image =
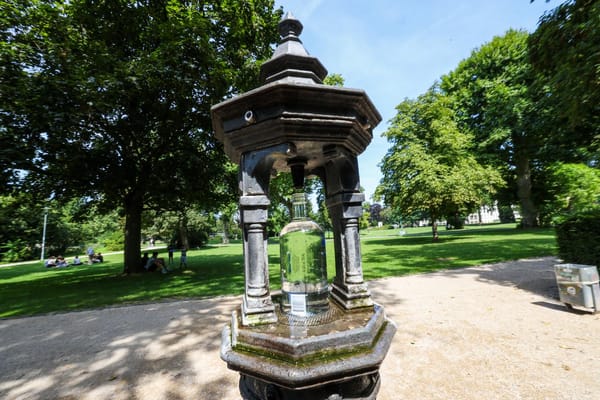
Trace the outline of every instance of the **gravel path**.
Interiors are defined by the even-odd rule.
[[[415,399],[561,399],[596,400],[600,398],[600,314],[567,310],[559,301],[552,267],[558,261],[553,258],[539,258],[374,281],[370,283],[373,298],[384,306],[389,317],[397,323],[398,330],[388,355],[381,368],[382,384],[378,400]],[[239,296],[213,299],[156,303],[43,316],[0,320],[0,399],[71,400],[142,399],[146,400],[239,399],[236,373],[227,369],[219,357],[221,328],[228,322],[230,312],[241,304]]]

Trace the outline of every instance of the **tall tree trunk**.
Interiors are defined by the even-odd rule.
[[[434,242],[439,240],[438,227],[437,221],[438,217],[432,214],[431,216],[432,222],[432,230],[433,240]]]
[[[180,213],[179,222],[179,235],[182,249],[183,248],[188,249],[190,248],[189,244],[189,240],[187,226],[188,219],[187,218],[187,214],[184,210],[184,212]]]
[[[129,274],[143,271],[143,267],[141,264],[141,251],[140,247],[141,237],[141,225],[143,205],[143,197],[139,194],[135,192],[127,195],[124,202],[125,220],[124,245],[124,273]]]
[[[538,227],[537,210],[532,198],[532,185],[530,163],[529,157],[520,152],[516,152],[515,154],[517,194],[521,207],[521,223],[523,228]]]
[[[226,215],[224,219],[223,217],[222,223],[223,221],[223,232],[222,243],[224,244],[228,244],[230,243],[230,239],[229,234],[230,228],[229,215]]]

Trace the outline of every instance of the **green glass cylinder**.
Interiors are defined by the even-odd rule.
[[[297,316],[309,316],[328,311],[328,288],[325,245],[325,238],[322,230],[319,225],[307,217],[306,207],[307,203],[304,192],[294,192],[293,197],[294,216],[292,221],[283,228],[280,234],[280,256],[282,291],[281,304],[284,311]]]

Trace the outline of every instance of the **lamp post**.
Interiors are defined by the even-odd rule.
[[[44,207],[44,215],[43,232],[41,250],[41,256],[40,260],[43,261],[44,259],[46,233],[47,219],[48,215],[49,207]]]

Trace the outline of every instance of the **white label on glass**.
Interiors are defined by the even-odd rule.
[[[305,294],[295,294],[289,293],[289,297],[291,308],[291,313],[295,315],[304,316],[306,315],[307,308],[306,307],[306,298]]]

